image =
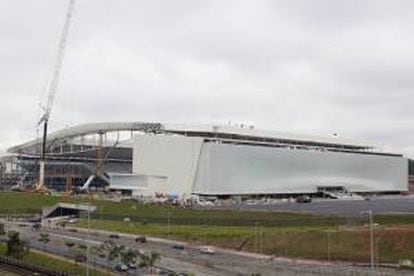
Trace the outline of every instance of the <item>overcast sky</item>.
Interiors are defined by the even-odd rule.
[[[184,123],[211,122],[245,122],[255,124],[257,128],[287,132],[310,133],[329,136],[336,132],[343,137],[375,142],[414,158],[414,15],[414,1],[332,1],[295,1],[187,0],[144,1],[132,0],[77,0],[59,87],[51,119],[51,131],[85,122],[113,121],[163,121]],[[69,0],[0,0],[0,152],[11,146],[36,137],[36,125],[41,113],[39,105],[47,100],[46,85],[51,76],[56,50]]]

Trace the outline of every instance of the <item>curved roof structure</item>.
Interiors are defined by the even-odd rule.
[[[142,122],[104,122],[100,123],[94,123],[84,124],[66,128],[49,134],[47,138],[49,142],[54,141],[58,141],[93,134],[97,134],[110,132],[123,131],[130,131],[153,132],[158,132],[162,129],[162,125],[160,123]],[[41,144],[41,138],[39,138],[10,148],[9,147],[8,152],[13,153],[19,152],[24,150],[35,146]]]
[[[85,136],[93,134],[102,134],[112,132],[127,131],[159,134],[164,133],[191,136],[197,136],[212,139],[219,139],[245,141],[257,143],[287,144],[313,146],[332,148],[337,148],[347,150],[370,151],[375,148],[367,144],[335,137],[324,137],[309,135],[303,135],[269,131],[256,130],[253,126],[247,125],[240,125],[236,126],[226,125],[201,125],[203,124],[194,125],[165,124],[158,122],[103,122],[99,123],[89,123],[67,128],[48,134],[48,143],[66,140],[72,138]],[[42,143],[40,138],[7,149],[9,153],[15,153],[24,152],[28,149],[38,146]]]

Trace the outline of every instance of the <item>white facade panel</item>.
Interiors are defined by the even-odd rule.
[[[195,177],[198,159],[200,154],[203,138],[197,137],[188,137],[172,135],[137,135],[134,140],[133,159],[133,174],[155,175],[167,178],[162,184],[155,184],[148,183],[148,189],[154,192],[170,194],[174,194],[182,196],[191,194]]]
[[[145,196],[153,196],[156,192],[163,191],[167,188],[167,178],[162,176],[146,175],[124,174],[109,174],[111,181],[109,188],[115,190],[129,190],[135,192],[133,193]]]
[[[317,187],[336,186],[342,186],[353,192],[376,191],[406,191],[408,180],[408,160],[400,157],[351,153],[280,148],[260,146],[227,144],[205,143],[202,149],[195,185],[193,192],[200,194],[252,194],[275,193],[309,193],[316,192]]]
[[[109,188],[111,189],[120,190],[141,190],[146,189],[148,180],[146,176],[129,174],[115,174],[109,173],[110,179],[110,184]]]

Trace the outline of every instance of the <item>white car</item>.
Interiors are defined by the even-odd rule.
[[[128,269],[128,266],[123,263],[120,263],[115,266],[115,270],[120,272],[125,271],[129,270]]]
[[[212,255],[216,253],[215,249],[213,247],[207,246],[202,246],[200,249],[200,253],[204,254],[208,254]]]

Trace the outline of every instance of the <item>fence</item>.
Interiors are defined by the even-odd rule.
[[[266,226],[325,226],[348,225],[360,225],[366,222],[366,220],[358,218],[325,217],[303,218],[272,219],[242,218],[231,218],[209,217],[177,217],[166,214],[164,218],[160,216],[154,217],[148,216],[126,215],[105,214],[104,215],[96,213],[91,215],[91,219],[123,221],[127,218],[131,222],[137,222],[143,224],[163,224],[186,225],[200,225],[223,226],[253,226],[257,225]]]

